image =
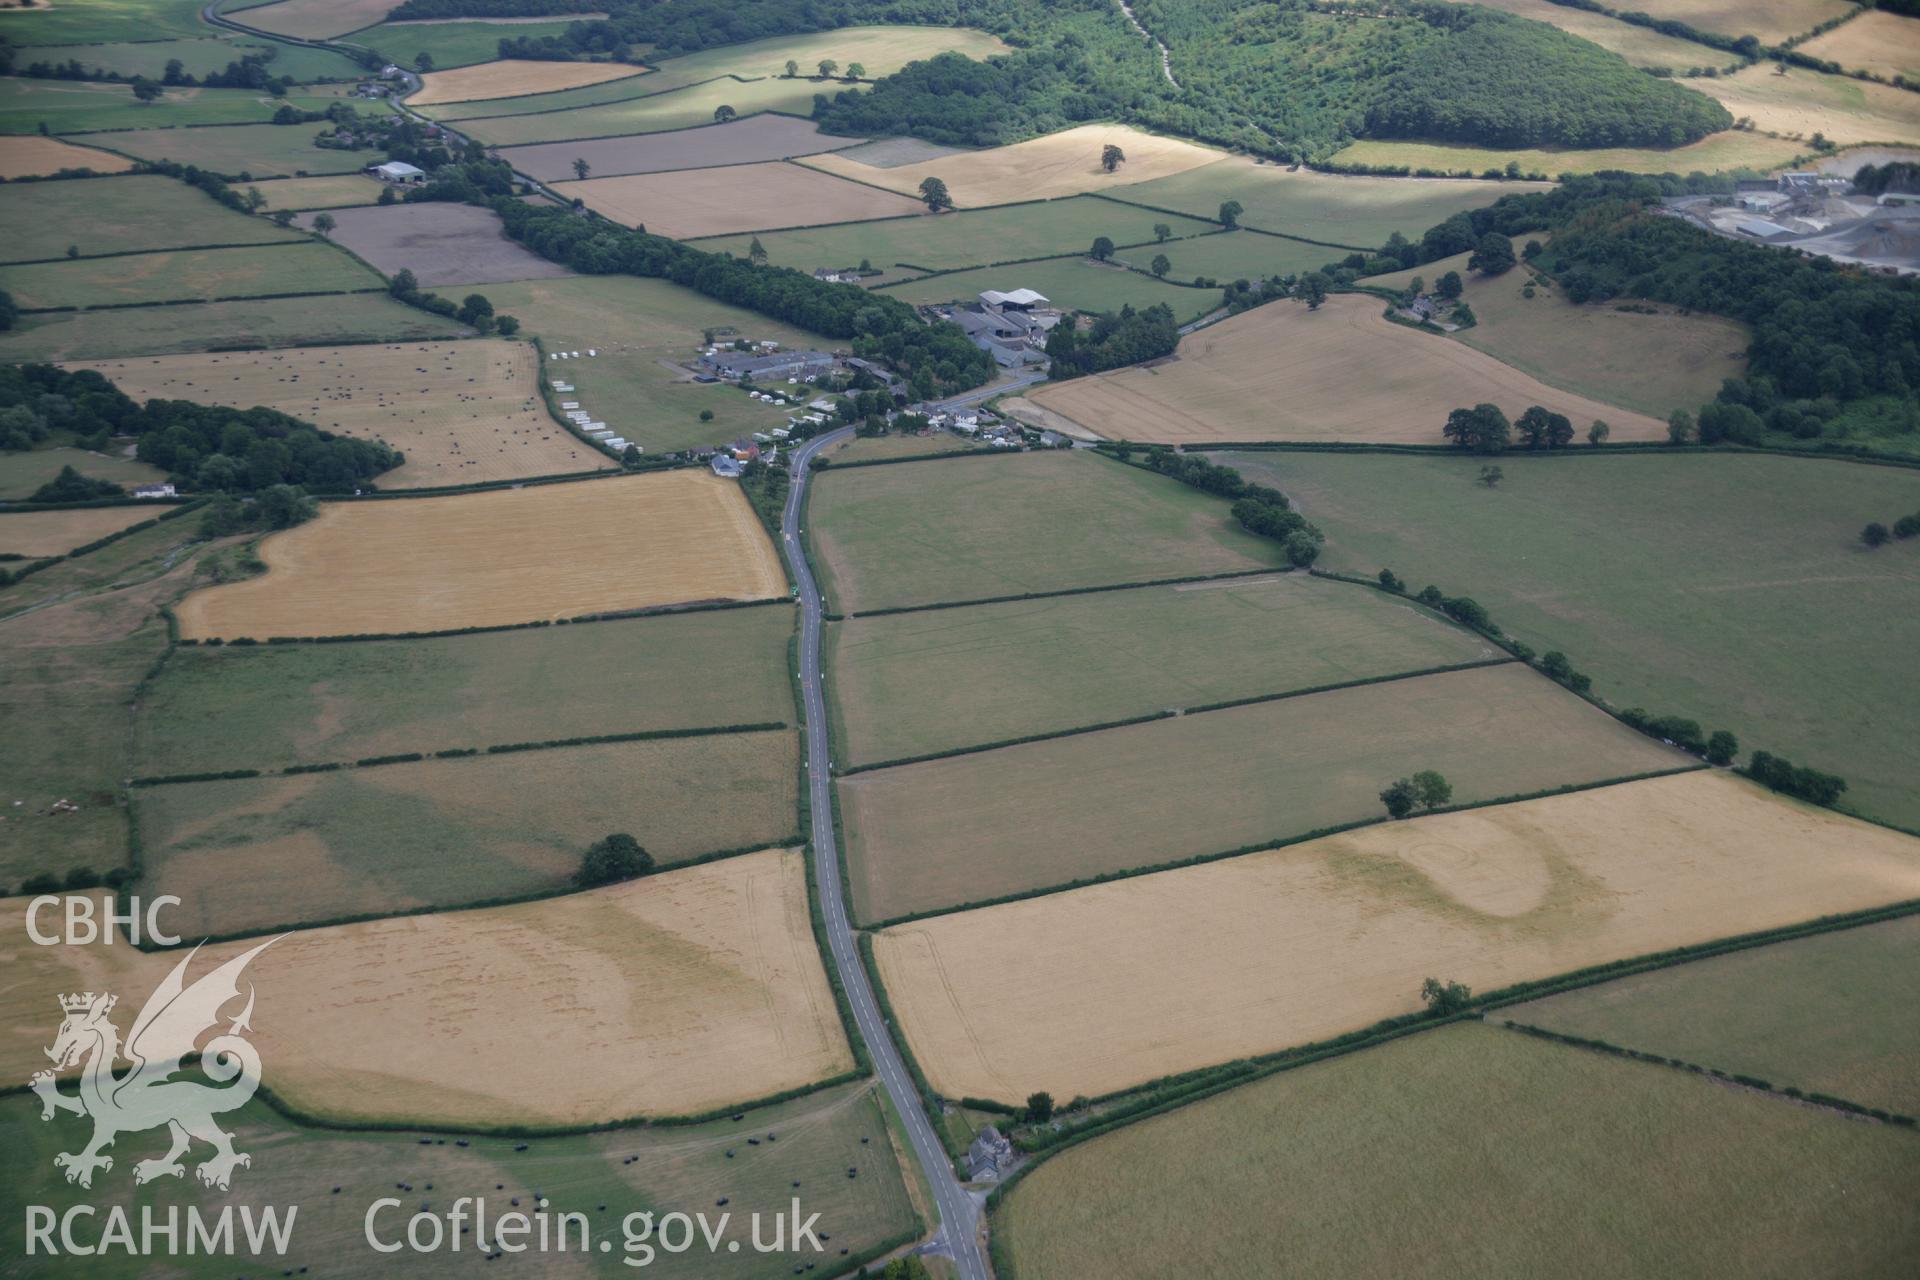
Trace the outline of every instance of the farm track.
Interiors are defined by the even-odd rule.
[[[1123,15],[1136,32],[1151,42],[1157,50],[1161,61],[1163,74],[1169,83],[1177,89],[1183,87],[1172,71],[1170,53],[1165,44],[1145,28],[1137,18],[1127,0],[1116,0]]]

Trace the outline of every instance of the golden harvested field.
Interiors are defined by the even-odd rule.
[[[573,435],[551,418],[540,397],[538,349],[528,343],[493,339],[159,356],[84,364],[103,373],[134,399],[167,398],[238,407],[268,406],[340,435],[384,441],[406,454],[403,465],[378,477],[376,484],[391,489],[454,485],[610,468],[606,454]]]
[[[1770,169],[1786,164],[1807,149],[1804,145],[1758,133],[1729,129],[1681,147],[1666,150],[1635,148],[1499,150],[1433,143],[1361,140],[1355,142],[1332,157],[1338,163],[1380,166],[1402,165],[1416,169],[1479,174],[1488,169],[1502,169],[1511,161],[1519,164],[1523,172],[1556,176],[1567,173],[1582,174],[1614,169],[1639,172],[1687,174],[1695,170],[1717,172],[1741,168]],[[1712,82],[1688,81],[1689,85]]]
[[[31,135],[0,135],[0,177],[7,180],[51,174],[67,168],[84,168],[103,173],[120,173],[133,167],[133,162],[126,157],[50,138]]]
[[[1817,132],[1840,144],[1865,142],[1920,143],[1920,105],[1911,91],[1792,66],[1781,76],[1770,62],[1761,62],[1730,76],[1688,82],[1721,102],[1737,118],[1750,117],[1759,130],[1808,138]]]
[[[504,60],[487,62],[445,71],[433,72],[423,77],[423,88],[407,100],[414,107],[556,92],[630,77],[646,71],[644,67],[615,63]]]
[[[921,182],[930,175],[942,178],[958,207],[974,207],[1095,192],[1170,176],[1222,159],[1224,153],[1179,139],[1151,134],[1124,125],[1085,125],[1016,144],[890,168],[869,165],[835,154],[807,157],[801,164],[916,196]],[[1121,146],[1128,159],[1114,174],[1104,172],[1099,161],[1104,147],[1109,143]]]
[[[1367,295],[1335,295],[1316,312],[1291,301],[1260,307],[1184,338],[1175,357],[1166,362],[1037,388],[1027,398],[1106,437],[1146,442],[1261,441],[1343,441],[1441,444],[1444,418],[1451,409],[1492,400],[1513,418],[1534,403],[1567,415],[1581,429],[1598,417],[1612,424],[1614,441],[1665,439],[1664,422],[1551,387],[1479,351],[1382,318],[1383,301]]]
[[[256,184],[252,189],[258,190],[267,201],[263,208],[276,211],[282,209],[303,210],[346,207],[376,203],[384,186],[377,180],[357,173],[303,178],[289,178]]]
[[[1645,302],[1572,304],[1548,280],[1521,267],[1491,278],[1468,272],[1466,253],[1407,270],[1369,278],[1367,284],[1405,290],[1416,275],[1430,283],[1449,270],[1460,272],[1477,325],[1451,335],[1453,339],[1564,390],[1664,420],[1674,409],[1692,410],[1714,398],[1725,378],[1745,376],[1749,331],[1737,321]],[[1577,439],[1584,440],[1588,422],[1575,420]],[[1528,237],[1514,237],[1517,255]]]
[[[1639,67],[1662,67],[1681,72],[1694,67],[1721,66],[1732,60],[1732,55],[1686,40],[1612,18],[1604,14],[1559,4],[1551,0],[1474,0],[1484,6],[1548,24],[1612,51]]]
[[[770,541],[738,487],[704,472],[677,471],[463,495],[329,504],[309,523],[264,539],[259,551],[270,572],[248,580],[205,589],[186,598],[177,609],[183,636],[226,638],[411,632],[506,624],[702,601],[774,598],[787,590]]]
[[[1803,33],[1846,12],[1851,6],[1847,0],[1642,0],[1633,7],[1658,19],[1682,21],[1700,30],[1736,37],[1752,34],[1769,46]]]
[[[397,4],[399,0],[280,0],[273,4],[241,11],[232,16],[232,20],[260,30],[305,39],[321,39],[344,35],[380,23]]]
[[[159,504],[147,506],[124,506],[0,514],[0,552],[32,557],[56,556],[140,522],[164,513],[168,508]]]
[[[1798,47],[1800,52],[1856,70],[1861,70],[1888,77],[1901,76],[1920,79],[1920,20],[1883,11],[1864,12],[1838,27]]]
[[[914,200],[784,162],[772,162],[599,178],[558,184],[555,189],[565,196],[580,198],[596,212],[630,226],[644,225],[651,233],[680,239],[791,226],[870,220],[926,213],[925,206]]]
[[[548,901],[470,912],[401,918],[298,932],[275,941],[249,968],[258,990],[254,1035],[272,1088],[298,1109],[331,1118],[459,1125],[584,1125],[628,1117],[690,1114],[819,1081],[847,1070],[852,1062],[810,928],[802,853],[772,849]],[[58,991],[114,989],[129,1017],[181,953],[142,955],[120,939],[113,947],[34,947],[16,926],[4,946],[10,981],[0,988],[0,1056],[11,1079],[41,1067]],[[258,945],[241,941],[207,948],[192,973]]]
[[[1733,776],[1704,771],[1533,801],[1382,825],[1268,852],[899,926],[876,937],[875,956],[902,1027],[935,1089],[946,1095],[1018,1100],[1034,1089],[1096,1095],[1173,1073],[1327,1038],[1418,1009],[1420,981],[1433,975],[1484,990],[1621,958],[1920,896],[1920,840],[1781,798]]]

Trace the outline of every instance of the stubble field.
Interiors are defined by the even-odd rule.
[[[457,69],[433,72],[423,77],[423,88],[408,98],[408,104],[416,107],[550,93],[627,78],[643,73],[646,68],[619,63],[503,60],[486,62]]]
[[[1846,0],[1646,0],[1641,9],[1656,19],[1678,20],[1704,31],[1735,37],[1752,34],[1766,44],[1774,44],[1803,33],[1848,11]]]
[[[1677,36],[1670,36],[1596,12],[1556,3],[1552,0],[1483,0],[1485,7],[1497,9],[1525,19],[1544,22],[1617,54],[1638,67],[1665,68],[1678,74],[1695,67],[1719,66],[1731,61],[1732,55]]]
[[[11,512],[0,515],[0,552],[33,558],[62,555],[76,547],[110,535],[132,525],[164,513],[166,506],[122,506],[31,512]]]
[[[1059,885],[1079,879],[1274,842],[1384,816],[1377,792],[1398,777],[1437,768],[1452,782],[1454,803],[1466,804],[1687,765],[1691,758],[1627,729],[1518,663],[1325,692],[865,773],[838,781],[856,915],[869,922]]]
[[[180,604],[181,634],[190,638],[342,635],[440,630],[508,624],[703,601],[764,599],[785,593],[784,577],[767,536],[737,486],[693,470],[446,497],[325,504],[314,521],[263,540],[259,554],[270,570],[257,578],[200,591]]]
[[[1763,61],[1729,76],[1699,81],[1703,91],[1720,101],[1736,117],[1750,117],[1759,130],[1810,137],[1817,132],[1838,143],[1920,143],[1920,112],[1915,109],[1913,92],[1800,67],[1790,67],[1785,75],[1778,74],[1774,64]]]
[[[559,184],[555,189],[566,198],[583,200],[592,210],[627,226],[643,226],[654,234],[683,239],[779,227],[909,216],[926,211],[917,201],[778,161],[601,178]]]
[[[243,10],[236,19],[245,25],[262,30],[304,39],[321,39],[344,35],[381,22],[395,6],[395,0],[279,0],[275,3]]]
[[[162,356],[90,364],[136,400],[177,399],[242,408],[263,405],[312,423],[321,430],[360,439],[381,440],[405,453],[406,462],[376,479],[381,488],[433,487],[601,469],[613,465],[606,456],[553,421],[541,399],[539,353],[530,343],[501,340],[304,348],[274,351]]]
[[[1850,69],[1862,70],[1888,77],[1901,76],[1912,78],[1920,75],[1920,20],[1883,10],[1861,13],[1840,26],[1798,47],[1800,51],[1814,57],[1838,63]]]
[[[1778,1280],[1830,1273],[1876,1278],[1901,1276],[1920,1241],[1920,1216],[1900,1190],[1920,1175],[1920,1151],[1909,1134],[1752,1096],[1663,1068],[1586,1054],[1486,1027],[1461,1025],[1278,1075],[1097,1139],[1058,1157],[1018,1186],[994,1217],[994,1226],[1019,1280],[1161,1276],[1197,1270],[1227,1280],[1336,1274],[1615,1275],[1672,1274]],[[1392,1207],[1367,1214],[1366,1230],[1354,1229],[1355,1206]]]
[[[1280,561],[1278,545],[1232,527],[1221,501],[1156,475],[1082,454],[1036,453],[1006,457],[948,460],[826,473],[810,496],[809,522],[831,608],[847,612],[1273,567]]]
[[[263,208],[269,210],[291,209],[296,210],[328,209],[375,204],[385,187],[377,180],[357,173],[331,176],[278,179],[253,186],[267,201]]]
[[[1441,430],[1449,410],[1491,400],[1513,417],[1535,403],[1568,416],[1580,431],[1597,418],[1611,423],[1615,441],[1665,439],[1666,425],[1657,420],[1551,387],[1474,349],[1383,319],[1381,299],[1364,295],[1336,295],[1316,311],[1285,301],[1256,309],[1186,337],[1172,361],[1075,380],[1029,393],[1032,401],[1112,438],[1177,444],[1216,441],[1336,441],[1443,444]]]
[[[28,135],[0,136],[0,176],[8,180],[52,174],[64,169],[90,169],[100,173],[121,173],[132,167],[132,162],[125,157],[48,137]]]
[[[1482,639],[1374,592],[1286,575],[1149,588],[848,620],[831,626],[826,636],[838,760],[844,765],[890,760],[1216,702],[1504,656]],[[1046,655],[1041,663],[1007,662],[1009,653]]]
[[[1624,958],[1920,896],[1920,840],[1781,798],[1741,779],[1703,771],[1513,804],[1379,825],[1272,851],[898,926],[876,938],[876,959],[904,1031],[935,1088],[944,1095],[1019,1100],[1035,1089],[1096,1096],[1174,1073],[1318,1041],[1420,1010],[1420,984],[1429,975],[1484,991]]]
[[[1568,173],[1583,174],[1615,169],[1639,172],[1687,174],[1697,170],[1710,173],[1747,168],[1764,171],[1784,165],[1806,150],[1805,144],[1748,131],[1729,129],[1677,148],[1661,149],[1624,147],[1585,149],[1493,149],[1419,142],[1359,140],[1334,155],[1337,163],[1376,166],[1401,166],[1445,172],[1502,170],[1512,162],[1524,172],[1556,176]]]

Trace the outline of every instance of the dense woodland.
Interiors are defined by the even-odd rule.
[[[235,493],[252,492],[283,484],[301,486],[314,492],[348,492],[403,461],[399,453],[383,444],[334,436],[289,416],[266,408],[234,409],[173,400],[153,400],[141,405],[120,391],[106,377],[94,370],[65,371],[51,364],[0,365],[0,449],[31,449],[57,431],[69,433],[91,447],[103,447],[110,436],[135,436],[138,459],[167,471],[175,483],[186,489]]]
[[[569,209],[535,206],[514,198],[498,198],[491,205],[501,217],[508,235],[548,258],[589,274],[627,274],[668,280],[711,297],[831,338],[851,341],[855,354],[888,362],[908,378],[916,398],[928,399],[981,386],[994,376],[994,362],[951,323],[925,324],[910,304],[851,285],[825,283],[799,270],[752,265],[748,260],[708,252],[639,230],[628,230],[602,220],[580,218]]]
[[[1059,380],[1130,365],[1172,354],[1179,340],[1178,323],[1168,304],[1161,303],[1136,311],[1129,303],[1116,313],[1101,315],[1084,334],[1070,324],[1060,324],[1049,334],[1046,346],[1053,378]]]

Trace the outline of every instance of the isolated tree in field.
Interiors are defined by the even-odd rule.
[[[1679,445],[1690,443],[1695,437],[1696,430],[1693,415],[1684,409],[1676,409],[1670,416],[1668,423],[1668,438],[1670,444]]]
[[[1443,429],[1443,436],[1457,447],[1488,455],[1504,453],[1510,441],[1511,425],[1502,411],[1492,403],[1483,403],[1470,409],[1460,408],[1451,412]]]
[[[1481,468],[1478,477],[1479,482],[1484,486],[1490,489],[1496,488],[1504,479],[1504,473],[1502,468],[1496,465],[1488,465]]]
[[[76,259],[80,257],[80,252],[77,244],[70,244],[65,251],[65,256],[69,259]]]
[[[1320,272],[1311,272],[1302,277],[1299,283],[1299,296],[1306,301],[1310,310],[1316,310],[1327,298],[1331,282],[1328,276]]]
[[[1496,232],[1490,232],[1481,238],[1475,250],[1470,256],[1468,262],[1469,269],[1490,276],[1500,274],[1512,268],[1516,261],[1509,238]]]
[[[596,842],[586,851],[580,868],[574,876],[575,883],[583,889],[633,879],[653,870],[654,860],[630,834],[616,832]]]
[[[1411,780],[1403,778],[1390,784],[1378,794],[1391,818],[1398,820],[1406,817],[1412,813],[1417,803],[1417,793]]]
[[[1172,227],[1167,223],[1155,223],[1152,229],[1157,243],[1163,243],[1172,237]]]
[[[1458,272],[1449,270],[1439,277],[1435,284],[1435,292],[1443,299],[1451,301],[1459,298],[1463,290],[1463,283]]]
[[[424,73],[434,71],[434,60],[430,52],[423,50],[417,53],[414,59],[414,65],[417,71]]]
[[[329,237],[331,232],[337,227],[337,221],[330,213],[322,212],[316,215],[311,225],[313,230],[323,238]]]
[[[953,207],[953,202],[945,183],[939,177],[929,176],[920,183],[919,190],[920,197],[931,211],[937,213]]]
[[[1449,803],[1453,794],[1451,785],[1438,771],[1424,770],[1414,774],[1410,780],[1418,803],[1423,809],[1432,810]]]
[[[572,168],[578,180],[586,180],[591,172],[591,164],[582,157],[576,157],[572,162]]]
[[[1163,278],[1167,275],[1171,268],[1170,260],[1163,254],[1156,254],[1150,264],[1150,269],[1155,277]]]
[[[1116,144],[1108,143],[1103,147],[1100,162],[1104,171],[1110,174],[1116,171],[1126,158],[1122,149]]]
[[[735,108],[727,104],[721,104],[714,109],[713,120],[717,123],[724,123],[735,119],[737,115]]]
[[[765,265],[768,260],[768,253],[764,246],[757,236],[753,236],[749,246],[748,253],[749,260],[755,265]]]
[[[714,420],[715,414],[712,409],[701,409],[698,416],[700,422],[710,422]]]
[[[858,62],[852,62],[847,65],[845,79],[849,81],[856,81],[865,78],[865,70],[864,65]]]
[[[1878,548],[1890,540],[1891,536],[1889,529],[1885,524],[1878,522],[1871,522],[1864,527],[1861,536],[1861,540],[1868,548]]]
[[[1439,1017],[1449,1016],[1465,1009],[1471,1003],[1471,989],[1455,980],[1443,984],[1435,978],[1428,977],[1423,983],[1420,994],[1430,1014]]]
[[[785,62],[785,76],[788,78],[797,78],[800,69],[797,60],[790,59]]]
[[[1738,754],[1739,748],[1736,736],[1728,730],[1717,730],[1709,738],[1706,745],[1705,755],[1709,763],[1719,766],[1725,766],[1731,764]]]
[[[149,104],[163,96],[164,91],[162,87],[143,77],[136,77],[132,84],[132,93],[136,100],[144,104]]]
[[[816,65],[820,79],[830,79],[838,68],[838,63],[831,59],[823,59]]]
[[[1052,1117],[1054,1110],[1054,1101],[1050,1093],[1043,1091],[1038,1091],[1029,1095],[1026,1101],[1025,1118],[1032,1123],[1047,1123]]]
[[[1597,447],[1603,445],[1610,436],[1611,429],[1609,424],[1603,420],[1595,419],[1587,431],[1587,438],[1590,445]]]
[[[1092,257],[1099,261],[1107,261],[1111,258],[1115,250],[1114,242],[1108,236],[1099,236],[1093,241],[1090,251]]]
[[[1217,215],[1217,221],[1229,229],[1237,227],[1239,217],[1244,211],[1243,205],[1235,200],[1228,200],[1220,204]]]

